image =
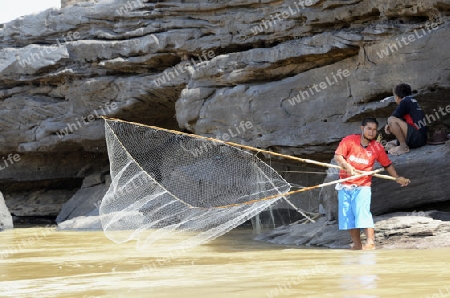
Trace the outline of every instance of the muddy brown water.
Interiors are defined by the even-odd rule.
[[[159,249],[136,250],[135,242],[116,244],[107,239],[102,232],[85,232],[57,231],[50,227],[13,229],[0,233],[0,297],[169,297],[349,297],[450,297],[450,249],[354,251],[289,247],[259,242],[252,240],[255,235],[251,229],[237,229],[207,244],[186,251],[170,252]]]

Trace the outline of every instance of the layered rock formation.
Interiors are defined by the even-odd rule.
[[[450,87],[449,28],[450,2],[434,0],[415,0],[406,4],[400,1],[270,1],[187,1],[180,3],[165,1],[116,1],[85,2],[24,17],[5,24],[0,30],[0,154],[8,166],[0,171],[0,186],[15,216],[43,215],[42,208],[23,208],[19,205],[39,205],[45,193],[55,192],[55,202],[59,207],[81,188],[84,178],[91,175],[106,176],[109,171],[102,121],[99,116],[103,115],[221,138],[232,129],[232,141],[286,153],[329,161],[340,139],[350,133],[358,132],[359,122],[364,116],[388,117],[394,107],[393,103],[379,101],[390,94],[395,83],[407,82],[413,86],[415,95],[427,114],[440,115],[428,121],[431,126],[439,124],[450,125],[450,117],[437,110],[450,104],[447,93]],[[409,176],[426,176],[425,182],[411,185],[411,191],[429,193],[412,201],[400,200],[392,209],[424,204],[431,196],[448,201],[449,187],[418,171]],[[285,173],[294,183],[305,185],[321,182],[324,175]],[[276,161],[281,173],[300,166],[296,162]],[[309,202],[301,204],[303,208],[318,211],[318,197],[312,201],[307,194]],[[422,167],[423,158],[408,160],[407,169]],[[436,153],[436,159],[443,159],[442,166],[448,167],[447,149]],[[238,133],[234,130],[243,121],[252,123],[252,128]],[[393,191],[381,184],[375,193],[385,196]],[[9,153],[20,157],[19,161],[8,162]],[[47,208],[47,215],[56,215],[54,205]]]

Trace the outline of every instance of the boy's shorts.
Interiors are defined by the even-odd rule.
[[[412,149],[420,147],[426,145],[427,140],[427,136],[426,132],[424,133],[417,130],[412,126],[408,124],[407,125],[407,135],[405,140],[408,147]],[[397,141],[397,146],[401,145],[400,144],[398,140]]]
[[[371,197],[371,186],[363,186],[361,187],[343,188],[338,191],[338,206],[339,210],[338,214],[339,230],[347,230],[357,228],[373,228],[374,226],[372,215],[370,211]]]

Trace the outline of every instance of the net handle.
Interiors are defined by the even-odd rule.
[[[339,183],[370,175],[374,175],[384,170],[384,168],[380,168],[378,169],[349,177],[328,182],[319,184],[314,186],[305,187],[299,190],[290,191],[285,193],[269,196],[261,199],[253,200],[247,202],[235,204],[226,205],[215,207],[212,208],[227,208],[241,205],[252,204],[260,201],[264,201],[291,195],[302,192],[307,191],[318,188],[328,186]],[[197,207],[192,207],[195,208],[199,208]]]
[[[126,121],[120,119],[103,116],[100,117],[106,120],[124,122],[131,123],[135,125],[152,128],[153,129],[164,131],[175,134],[184,135],[196,138],[207,140],[245,149],[251,150],[252,151],[259,152],[275,156],[298,161],[306,163],[313,164],[323,167],[334,168],[344,170],[344,169],[337,165],[326,163],[321,162],[309,159],[301,158],[261,149],[250,146],[232,142],[223,141],[218,139],[202,136],[195,134],[191,134],[178,131],[174,130],[167,129],[155,126],[147,125],[139,123]],[[373,176],[379,178],[396,181],[395,177],[389,175],[385,175],[374,173]],[[365,173],[362,171],[356,171],[359,173]]]

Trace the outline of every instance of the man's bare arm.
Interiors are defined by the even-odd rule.
[[[355,175],[356,173],[355,169],[348,163],[342,155],[335,154],[334,158],[337,164],[342,168],[350,175]]]
[[[396,171],[393,165],[392,164],[385,168],[391,176],[395,177],[396,178],[396,182],[400,184],[403,188],[403,186],[407,186],[410,182],[410,180],[406,178],[399,176]]]

